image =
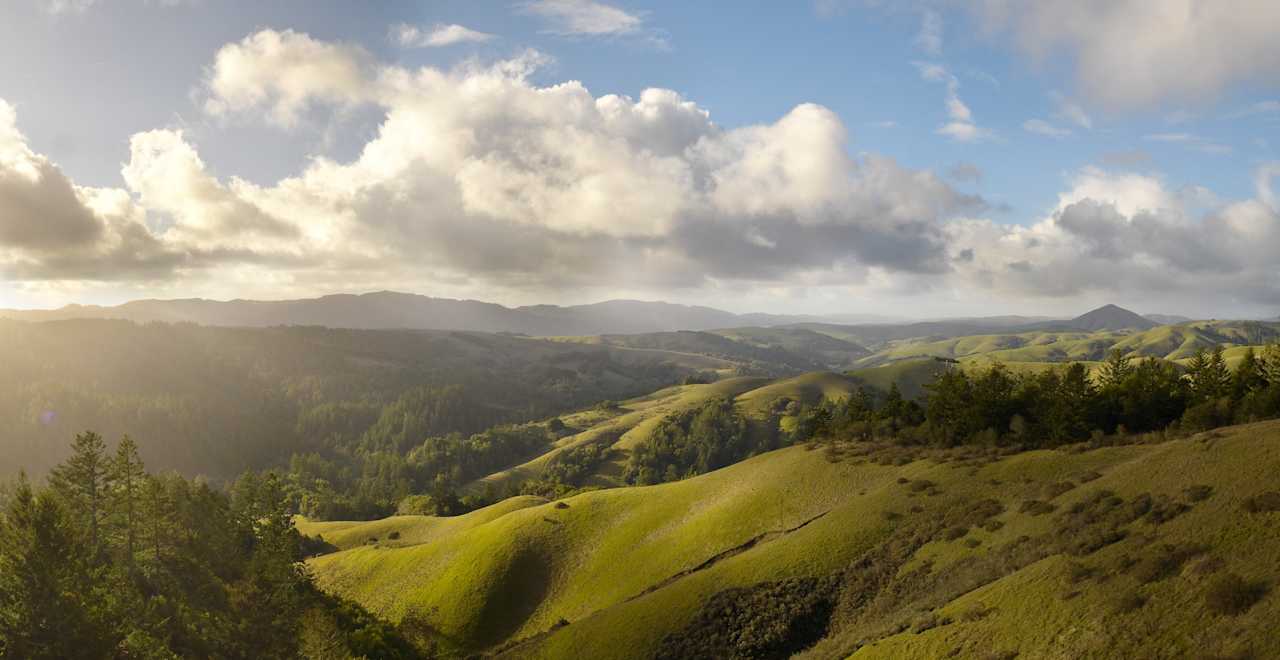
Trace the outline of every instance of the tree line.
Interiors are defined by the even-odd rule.
[[[111,453],[100,435],[88,431],[76,436],[70,457],[51,471],[47,486],[39,487],[22,475],[0,495],[0,658],[106,658],[417,657],[413,647],[395,630],[353,604],[318,592],[301,563],[305,539],[295,530],[281,483],[273,477],[227,493],[174,474],[148,474],[131,439],[123,437]]]
[[[884,396],[864,389],[844,401],[824,403],[805,412],[798,431],[801,438],[887,439],[906,444],[949,446],[973,443],[1034,447],[1051,447],[1108,436],[1161,431],[1199,431],[1230,424],[1280,417],[1280,345],[1270,345],[1260,353],[1249,346],[1234,370],[1228,367],[1222,347],[1198,351],[1186,366],[1155,358],[1135,358],[1114,349],[1093,375],[1082,362],[1020,374],[999,363],[977,371],[956,366],[943,371],[926,387],[922,403],[904,401],[895,386]]]

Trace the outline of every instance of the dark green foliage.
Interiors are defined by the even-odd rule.
[[[1172,362],[1156,359],[1135,360],[1119,351],[1112,351],[1093,380],[1083,364],[1076,363],[1025,374],[1013,373],[998,362],[984,370],[968,370],[955,366],[942,370],[926,388],[924,407],[903,400],[893,389],[877,407],[875,396],[863,391],[839,405],[825,404],[803,412],[796,439],[890,440],[902,444],[930,443],[936,446],[997,445],[1030,448],[1056,447],[1085,441],[1104,442],[1108,434],[1120,436],[1179,428],[1193,431],[1280,416],[1280,345],[1272,345],[1260,355],[1249,349],[1235,373],[1228,369],[1221,347],[1199,352],[1185,372]]]
[[[785,580],[726,590],[713,595],[685,628],[664,638],[655,657],[670,660],[784,658],[810,647],[826,634],[837,595],[838,581],[833,579],[793,578]]]
[[[0,321],[0,417],[6,424],[0,440],[0,476],[12,477],[20,466],[39,477],[67,457],[65,438],[84,428],[95,428],[112,440],[128,433],[137,443],[139,457],[155,468],[225,481],[248,469],[260,470],[285,465],[291,456],[315,454],[361,473],[361,453],[404,452],[431,437],[457,433],[467,436],[499,424],[527,422],[591,404],[604,398],[623,399],[679,382],[690,370],[655,357],[648,361],[617,361],[608,347],[577,345],[476,333],[350,330],[301,327],[244,329],[156,323],[141,325],[123,321],[85,320],[30,323]]]
[[[633,449],[623,478],[629,483],[643,485],[672,481],[717,469],[758,452],[775,448],[771,445],[752,445],[747,433],[746,421],[736,409],[731,398],[716,398],[697,408],[664,418],[646,441]]]
[[[618,438],[615,433],[591,444],[576,447],[560,452],[554,456],[538,479],[525,482],[521,486],[520,493],[553,498],[566,496],[587,485],[587,479],[596,472],[598,467],[608,460],[614,453],[610,445]]]
[[[1204,552],[1204,547],[1192,545],[1176,545],[1164,544],[1156,548],[1148,549],[1149,554],[1138,561],[1132,568],[1132,575],[1140,583],[1145,584],[1165,579],[1175,574],[1187,560]]]
[[[413,650],[390,628],[352,606],[318,593],[300,564],[305,547],[314,552],[318,543],[305,544],[293,526],[281,481],[273,475],[242,480],[231,496],[177,476],[151,476],[144,471],[132,441],[123,440],[114,460],[104,461],[101,438],[90,432],[77,437],[74,456],[54,471],[56,487],[37,490],[21,478],[0,515],[0,658],[207,657],[229,658],[296,657],[309,634],[304,623],[318,616],[335,622],[330,641],[347,653],[382,653],[376,657],[413,657]],[[77,508],[92,502],[98,492],[96,513]]]
[[[1234,573],[1225,573],[1215,577],[1210,583],[1205,595],[1206,607],[1215,614],[1233,616],[1245,612],[1265,596],[1269,589],[1265,582],[1248,580]]]
[[[1246,498],[1242,505],[1245,511],[1252,513],[1260,513],[1280,511],[1280,492],[1274,491],[1268,491]]]

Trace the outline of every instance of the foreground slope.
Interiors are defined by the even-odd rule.
[[[301,524],[304,533],[332,535],[342,550],[310,561],[319,583],[397,621],[410,620],[431,633],[445,653],[493,652],[518,657],[630,658],[697,655],[698,645],[735,637],[725,630],[783,630],[766,658],[805,650],[806,657],[909,658],[966,657],[1185,657],[1196,654],[1276,657],[1280,646],[1269,625],[1280,615],[1280,597],[1269,589],[1280,577],[1280,513],[1244,503],[1275,489],[1280,462],[1280,422],[1267,422],[1160,443],[1002,455],[973,449],[949,452],[845,444],[832,450],[782,449],[697,478],[658,486],[588,492],[555,504],[526,497],[449,522],[422,518],[343,524]],[[724,619],[725,602],[748,602],[780,584],[798,585],[824,606],[793,611],[780,601],[765,614],[770,626],[753,626],[760,613]],[[1240,575],[1258,602],[1225,614],[1213,599],[1228,574]],[[715,596],[737,587],[727,600]]]

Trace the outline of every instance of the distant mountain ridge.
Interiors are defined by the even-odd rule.
[[[1137,329],[1146,330],[1159,326],[1159,323],[1131,311],[1112,304],[1107,304],[1077,317],[1067,322],[1070,327],[1092,331],[1104,330]]]
[[[0,318],[35,321],[92,318],[124,319],[139,322],[186,322],[214,326],[266,327],[284,325],[326,326],[335,328],[453,330],[518,333],[536,336],[628,334],[750,326],[774,326],[814,320],[818,317],[763,314],[737,314],[708,307],[628,300],[616,300],[578,306],[537,305],[513,308],[483,301],[436,298],[413,294],[386,291],[362,294],[336,294],[310,299],[274,301],[185,299],[133,301],[112,307],[73,305],[54,310],[0,310]]]

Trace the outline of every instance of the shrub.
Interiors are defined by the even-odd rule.
[[[1273,512],[1280,511],[1280,492],[1272,491],[1268,491],[1245,499],[1243,504],[1243,508],[1250,513]]]
[[[1122,613],[1134,611],[1141,608],[1145,605],[1147,598],[1135,590],[1130,590],[1121,595],[1116,602],[1116,611]]]
[[[1091,470],[1081,474],[1076,478],[1082,483],[1086,483],[1097,479],[1103,476],[1099,473]]]
[[[1155,550],[1150,556],[1145,557],[1137,562],[1133,570],[1134,577],[1142,584],[1158,581],[1169,577],[1179,570],[1184,563],[1193,556],[1203,552],[1203,548],[1195,546],[1175,546],[1166,544]]]
[[[957,525],[946,529],[943,535],[946,540],[951,541],[964,537],[969,531],[968,527]]]
[[[1037,516],[1047,514],[1056,510],[1056,506],[1050,503],[1039,500],[1024,500],[1020,506],[1019,513],[1028,513],[1033,516]]]
[[[1233,616],[1247,611],[1265,595],[1268,589],[1265,583],[1258,581],[1250,581],[1234,573],[1225,573],[1215,578],[1211,583],[1205,595],[1207,607],[1215,614]]]
[[[568,504],[562,501],[555,502],[554,508],[559,509],[566,509],[570,508]]]
[[[935,483],[929,480],[917,480],[910,483],[909,490],[912,492],[920,492],[934,489],[936,485]]]
[[[398,531],[393,531],[388,534],[388,538],[391,540],[399,540],[401,537],[401,533]]]
[[[1204,500],[1211,496],[1213,491],[1213,486],[1200,484],[1187,487],[1183,492],[1184,496],[1191,502],[1199,502]]]

